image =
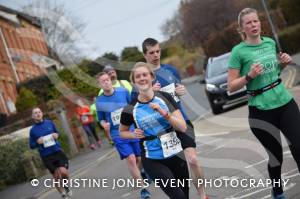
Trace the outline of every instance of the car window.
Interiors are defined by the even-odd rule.
[[[208,78],[220,75],[226,73],[228,70],[228,66],[229,56],[225,56],[227,57],[220,58],[212,61],[212,62],[208,64],[207,69],[207,76]]]

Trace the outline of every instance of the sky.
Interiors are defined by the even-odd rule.
[[[64,4],[66,9],[79,18],[87,25],[82,35],[80,35],[80,41],[84,46],[84,50],[89,57],[95,58],[107,52],[113,52],[119,55],[124,47],[137,46],[141,51],[141,44],[144,39],[148,37],[153,37],[160,41],[165,40],[161,30],[161,27],[167,19],[171,18],[178,9],[180,0],[68,0],[57,0],[57,4]],[[17,10],[21,7],[33,1],[31,0],[0,0],[0,4]]]

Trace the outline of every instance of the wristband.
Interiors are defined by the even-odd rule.
[[[248,82],[252,80],[253,80],[253,78],[247,74],[245,76],[246,81]]]
[[[169,120],[171,116],[170,116],[169,112],[166,111],[162,116],[167,120]]]

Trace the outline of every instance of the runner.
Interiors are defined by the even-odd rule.
[[[100,123],[104,129],[110,132],[114,143],[117,150],[120,156],[121,160],[126,159],[129,171],[134,179],[138,180],[142,180],[141,171],[141,161],[140,157],[141,153],[139,145],[139,140],[137,139],[132,140],[120,138],[119,131],[120,117],[123,107],[127,105],[130,101],[130,95],[127,89],[121,87],[113,88],[111,79],[107,73],[101,72],[98,76],[98,80],[99,84],[103,91],[103,94],[97,97],[96,102],[96,107],[98,116]],[[144,186],[141,190],[141,198],[143,199],[150,198],[150,194]]]
[[[189,199],[189,188],[188,184],[176,186],[172,186],[170,179],[175,179],[182,182],[189,178],[187,163],[182,152],[182,149],[180,141],[176,135],[175,130],[177,130],[181,133],[186,130],[186,124],[177,104],[169,94],[164,92],[154,92],[152,86],[152,82],[154,79],[154,74],[149,63],[137,62],[132,70],[130,77],[132,82],[138,89],[139,93],[137,99],[124,108],[121,117],[120,133],[122,137],[130,139],[141,138],[142,156],[142,164],[146,171],[153,180],[159,180],[158,184],[165,193],[172,199]],[[134,132],[130,131],[130,127],[133,123],[136,126]],[[178,157],[181,153],[182,157]]]
[[[106,65],[103,70],[103,72],[105,72],[110,76],[112,83],[112,84],[114,88],[121,87],[126,88],[129,92],[130,94],[132,90],[132,85],[126,80],[118,80],[117,74],[115,68],[110,65]],[[101,88],[98,94],[99,97],[103,92],[103,91]]]
[[[207,199],[205,191],[203,186],[198,186],[198,179],[202,179],[204,177],[203,172],[198,161],[196,147],[194,127],[189,119],[186,114],[180,100],[180,96],[183,96],[186,92],[185,86],[181,84],[181,80],[180,76],[177,71],[173,66],[166,64],[161,64],[160,61],[161,52],[160,47],[158,41],[152,38],[146,38],[143,43],[142,46],[144,57],[148,63],[150,63],[155,73],[156,78],[154,80],[153,90],[159,90],[167,92],[172,95],[172,96],[177,103],[184,118],[187,124],[187,128],[188,128],[186,133],[177,133],[178,138],[180,139],[185,156],[188,163],[192,171],[192,175],[194,184],[201,199]]]
[[[54,180],[58,181],[64,179],[69,179],[68,165],[69,167],[68,159],[62,150],[60,145],[57,141],[59,134],[53,122],[49,120],[43,118],[43,112],[37,107],[32,109],[32,117],[35,123],[30,131],[30,135],[29,140],[31,150],[32,149],[38,148],[43,163],[53,176]],[[68,187],[64,187],[59,185],[55,182],[56,188],[63,198],[71,198],[72,193]]]
[[[101,141],[98,136],[96,132],[95,125],[92,113],[91,112],[89,106],[85,105],[84,104],[81,99],[78,99],[77,102],[76,114],[82,125],[82,126],[86,133],[87,134],[91,149],[94,150],[96,149],[96,145],[94,144],[93,137],[98,144],[99,147],[101,147]]]
[[[280,131],[283,133],[288,141],[291,152],[297,164],[299,171],[300,161],[300,136],[299,132],[300,128],[300,116],[298,107],[291,94],[284,86],[279,76],[281,70],[285,68],[291,61],[291,57],[285,53],[281,53],[277,56],[275,43],[271,38],[261,36],[261,24],[255,9],[245,8],[240,13],[238,17],[238,23],[243,41],[232,49],[231,57],[229,63],[229,75],[228,73],[229,90],[233,92],[242,88],[246,85],[250,97],[248,101],[249,109],[249,124],[252,132],[261,143],[269,155],[268,169],[269,175],[272,180],[281,181],[281,167],[283,159],[283,152],[280,135]],[[285,199],[282,187],[282,184],[273,186],[272,195],[273,199]]]

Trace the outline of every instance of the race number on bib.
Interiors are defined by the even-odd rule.
[[[163,154],[165,158],[169,157],[178,153],[183,150],[180,141],[176,135],[176,134],[174,131],[160,136],[159,136],[161,143],[162,148],[163,150]]]
[[[113,123],[113,125],[119,125],[120,123],[120,119],[123,108],[119,108],[121,109],[118,109],[115,111],[111,113],[111,119]]]
[[[175,90],[175,84],[173,83],[171,84],[170,84],[160,89],[160,90],[168,93],[173,97],[176,102],[179,102],[180,100],[178,96],[176,95]]]
[[[43,136],[42,140],[43,138],[43,146],[46,148],[52,146],[56,144],[54,138],[52,134],[50,134],[46,136]]]

